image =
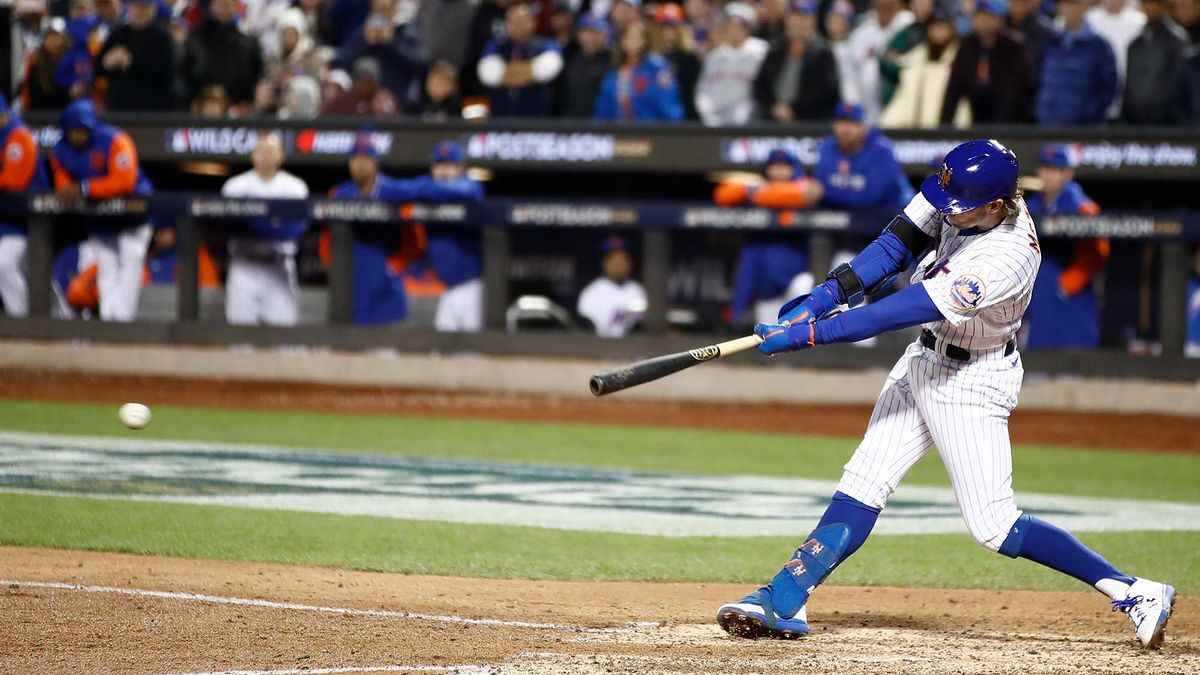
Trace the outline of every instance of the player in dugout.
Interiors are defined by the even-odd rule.
[[[865,124],[865,112],[861,104],[843,102],[837,106],[832,135],[823,139],[819,147],[819,156],[812,175],[825,188],[821,205],[836,208],[904,207],[913,196],[914,192],[896,158],[890,141],[878,130]]]
[[[63,201],[98,200],[136,196],[149,196],[153,191],[152,185],[139,166],[136,148],[128,135],[117,128],[100,123],[93,103],[87,98],[74,100],[61,114],[60,125],[63,136],[54,147],[50,159],[56,195]],[[136,315],[143,277],[143,267],[153,228],[145,218],[128,216],[91,219],[88,223],[88,246],[97,265],[95,283],[99,293],[98,308],[100,319],[108,321],[132,321]]]
[[[0,93],[0,148],[4,148],[0,160],[0,193],[8,195],[21,195],[28,191],[45,191],[50,185],[44,164],[40,160],[38,147],[28,127],[10,108],[7,97]],[[24,224],[3,218],[0,222],[0,296],[6,316],[20,317],[28,315],[28,288],[25,273],[25,256],[27,243]]]
[[[1107,238],[1052,239],[1042,244],[1042,260],[1030,305],[1024,319],[1023,346],[1033,348],[1096,348],[1100,342],[1098,303],[1094,281],[1105,266],[1110,256],[1110,244]],[[1078,150],[1071,145],[1055,143],[1044,146],[1039,156],[1037,174],[1042,183],[1042,192],[1032,193],[1027,199],[1028,208],[1035,218],[1051,215],[1097,215],[1101,211],[1073,178],[1078,163]]]
[[[729,322],[736,323],[753,302],[755,323],[774,321],[777,308],[788,299],[809,291],[814,283],[808,269],[807,238],[800,232],[776,232],[759,234],[747,234],[744,239],[735,277]],[[764,168],[765,184],[756,185],[737,180],[728,180],[719,184],[714,191],[714,202],[727,207],[748,205],[774,209],[801,209],[810,207],[820,201],[824,191],[820,183],[806,176],[802,165],[795,155],[784,149],[778,148],[769,152]]]
[[[444,286],[435,317],[435,329],[443,331],[477,331],[482,329],[483,288],[480,278],[480,234],[468,228],[453,228],[428,234],[424,225],[405,226],[398,232],[372,226],[356,227],[353,304],[352,316],[356,323],[387,323],[401,320],[407,316],[407,296],[398,273],[423,254]],[[351,180],[336,186],[330,194],[335,198],[371,198],[397,203],[422,202],[476,202],[483,198],[482,185],[465,175],[465,156],[461,146],[451,141],[442,141],[433,148],[430,174],[408,179],[398,179],[379,173],[379,156],[369,131],[362,131],[356,140],[351,159]]]

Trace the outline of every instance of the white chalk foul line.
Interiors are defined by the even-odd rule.
[[[423,665],[386,665],[384,666],[367,666],[324,668],[305,668],[270,670],[238,670],[178,673],[173,675],[324,675],[346,673],[375,672],[444,672],[456,675],[488,675],[493,672],[491,668],[486,666],[445,666]]]
[[[177,592],[158,591],[146,589],[83,585],[58,582],[44,582],[0,579],[0,586],[11,586],[65,590],[92,593],[104,593],[216,604],[271,608],[344,615],[413,620],[423,620],[458,624],[500,626],[520,628],[580,631],[593,630],[580,626],[565,624],[543,623],[416,613],[388,610],[345,608],[270,601],[266,600]]]

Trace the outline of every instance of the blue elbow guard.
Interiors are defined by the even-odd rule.
[[[768,623],[773,623],[775,614],[788,619],[795,616],[804,605],[813,589],[827,577],[840,561],[850,541],[851,531],[845,524],[835,523],[814,530],[804,544],[798,549],[790,560],[768,585],[769,592],[759,591],[756,595],[764,608]]]

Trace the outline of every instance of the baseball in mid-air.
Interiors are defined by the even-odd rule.
[[[147,425],[151,418],[151,410],[145,405],[140,403],[130,402],[121,406],[118,412],[118,417],[121,423],[130,429],[137,430],[141,429]]]

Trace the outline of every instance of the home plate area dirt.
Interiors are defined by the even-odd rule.
[[[0,672],[255,673],[445,672],[466,674],[567,673],[959,673],[1200,673],[1200,601],[1181,596],[1163,650],[1149,653],[1138,647],[1125,616],[1109,612],[1105,599],[1093,592],[1064,593],[840,587],[823,587],[809,607],[813,633],[799,641],[744,641],[725,636],[712,619],[717,606],[748,591],[743,585],[560,582],[468,579],[359,572],[332,569],[20,548],[0,548]]]

